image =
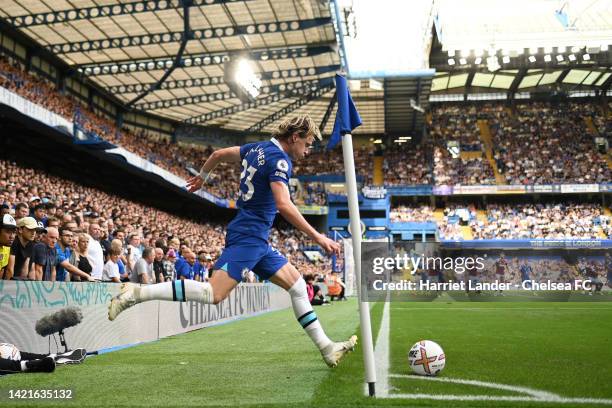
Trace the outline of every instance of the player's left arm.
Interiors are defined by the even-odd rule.
[[[286,183],[281,181],[272,181],[270,184],[277,208],[281,215],[290,223],[298,229],[306,234],[316,242],[328,253],[334,253],[339,256],[340,248],[339,244],[314,229],[305,219],[291,200],[289,190]]]
[[[187,190],[190,192],[195,192],[201,188],[205,180],[211,172],[219,163],[228,162],[239,162],[241,158],[240,153],[240,145],[231,147],[220,149],[213,152],[208,158],[200,170],[200,174],[192,177],[187,182]]]

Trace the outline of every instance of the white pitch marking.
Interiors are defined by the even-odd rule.
[[[386,398],[389,394],[389,382],[388,384],[390,356],[389,358],[390,336],[390,303],[388,298],[384,305],[379,332],[378,335],[374,352],[374,356],[376,363],[376,375],[377,379],[376,388],[376,397]],[[368,395],[367,383],[365,386],[365,395]]]
[[[454,383],[459,384],[490,388],[509,391],[526,394],[536,398],[561,398],[559,395],[544,391],[533,389],[526,387],[503,384],[491,382],[486,382],[474,380],[469,380],[452,378],[438,377],[431,377],[400,374],[389,374],[389,377],[431,381],[436,382]]]
[[[526,387],[517,386],[472,380],[455,379],[451,378],[430,377],[398,374],[390,374],[389,377],[443,382],[479,386],[517,392],[522,392],[530,396],[499,396],[479,395],[413,394],[388,394],[385,398],[402,399],[417,399],[467,401],[495,401],[538,402],[568,404],[568,403],[585,404],[595,404],[612,405],[612,399],[584,398],[568,398],[544,391],[531,389]]]
[[[390,394],[385,398],[400,399],[419,399],[457,401],[502,401],[525,402],[539,402],[546,403],[567,404],[571,403],[578,404],[595,404],[612,405],[612,400],[608,399],[584,398],[566,398],[562,397],[558,398],[540,398],[525,396],[497,396],[475,395],[447,395],[425,394]]]
[[[583,310],[596,311],[601,310],[608,311],[612,310],[612,308],[608,307],[596,307],[592,308],[586,307],[576,307],[574,308],[562,307],[550,309],[551,308],[525,307],[501,308],[471,307],[454,307],[449,308],[435,307],[394,307],[395,310],[425,310],[438,311],[471,310],[490,310],[497,311],[528,310],[557,311],[555,310]]]

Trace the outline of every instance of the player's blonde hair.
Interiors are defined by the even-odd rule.
[[[321,140],[321,135],[318,127],[312,118],[307,114],[305,114],[284,120],[279,126],[273,136],[277,139],[286,139],[295,133],[301,138],[306,138],[311,135],[320,140]]]

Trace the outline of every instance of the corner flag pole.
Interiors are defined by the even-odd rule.
[[[368,385],[368,392],[370,396],[375,396],[376,375],[371,326],[369,302],[361,301],[361,230],[353,147],[351,133],[353,129],[361,124],[361,120],[351,98],[347,85],[346,78],[336,74],[336,94],[338,98],[338,105],[334,129],[327,147],[331,149],[337,144],[341,136],[349,212],[351,236],[353,245],[353,254],[358,296],[363,354],[365,369],[365,380]]]

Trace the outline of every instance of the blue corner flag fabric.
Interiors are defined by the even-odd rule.
[[[336,83],[337,107],[337,111],[332,134],[328,143],[327,148],[329,150],[333,149],[340,141],[342,136],[343,136],[362,124],[362,122],[358,112],[352,100],[348,87],[346,78],[337,74],[335,78]]]

